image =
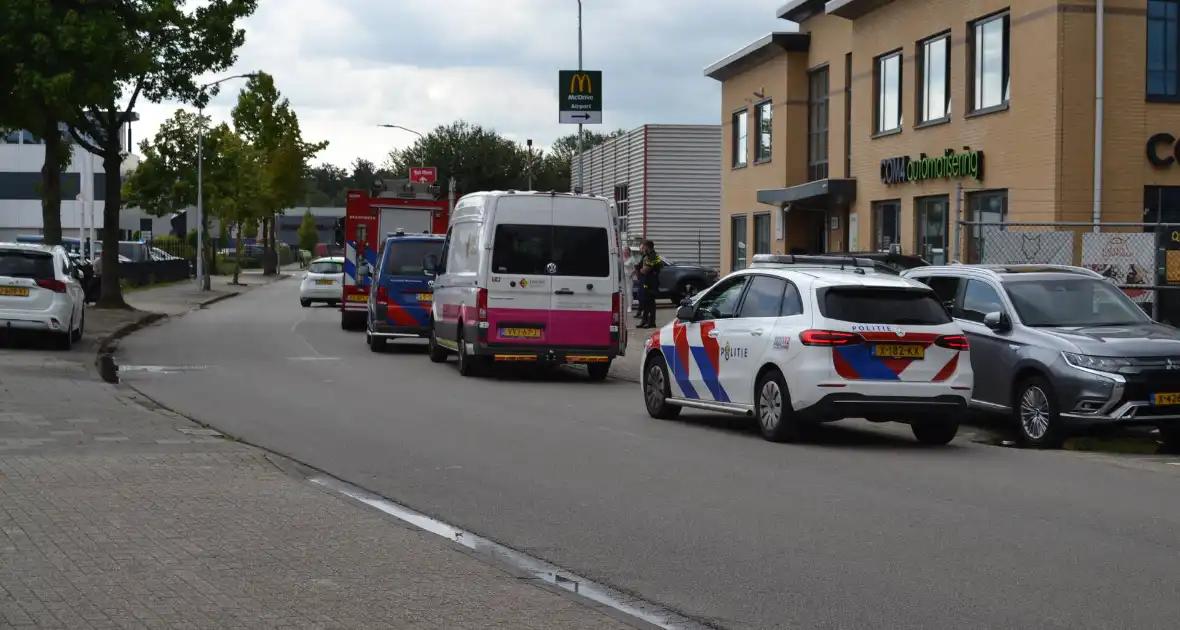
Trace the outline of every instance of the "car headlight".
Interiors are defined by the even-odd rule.
[[[1132,361],[1126,358],[1093,356],[1064,352],[1062,354],[1067,363],[1075,367],[1106,372],[1117,372],[1120,368],[1132,365]]]

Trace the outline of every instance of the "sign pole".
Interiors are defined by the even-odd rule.
[[[584,163],[583,140],[583,124],[579,123],[577,131],[578,136],[577,141],[577,149],[579,161],[579,166],[577,192],[580,194],[584,192]],[[580,73],[583,69],[583,43],[582,20],[582,1],[578,0],[578,70]]]

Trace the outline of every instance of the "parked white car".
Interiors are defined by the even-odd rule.
[[[339,304],[342,298],[344,266],[344,257],[327,257],[313,260],[310,265],[301,282],[299,298],[301,306],[308,307],[317,302],[333,305]]]
[[[915,281],[872,271],[873,262],[865,259],[801,264],[784,256],[777,264],[733,273],[679,308],[676,320],[655,332],[646,343],[641,382],[649,415],[658,418],[673,418],[685,407],[757,417],[763,436],[771,441],[793,441],[803,436],[810,425],[848,418],[909,424],[920,443],[939,445],[949,443],[956,434],[974,387],[968,340],[930,288]]]
[[[73,265],[64,247],[34,244],[0,243],[0,326],[12,332],[46,333],[53,335],[54,345],[63,350],[71,350],[72,344],[82,339],[85,323],[85,296],[80,272]]]

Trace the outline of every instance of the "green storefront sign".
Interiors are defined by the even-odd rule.
[[[923,153],[917,159],[906,156],[888,158],[881,161],[881,182],[887,185],[941,179],[950,179],[969,178],[982,181],[984,173],[984,155],[982,151],[969,151],[957,154],[954,149],[946,149],[942,156],[930,157]]]

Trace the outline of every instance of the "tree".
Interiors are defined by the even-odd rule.
[[[314,215],[308,210],[304,215],[298,231],[299,247],[304,250],[310,251],[314,251],[319,241],[319,236]]]
[[[210,119],[179,108],[161,124],[153,138],[141,141],[139,147],[143,157],[137,168],[125,180],[122,187],[123,200],[129,205],[137,207],[154,216],[161,217],[197,205],[197,151],[198,137],[204,133],[202,152],[206,161],[215,157],[210,129]]]
[[[62,176],[72,159],[72,147],[63,129],[64,123],[74,122],[80,105],[90,102],[109,87],[113,77],[102,53],[119,34],[118,12],[105,8],[104,4],[79,0],[9,0],[0,5],[0,102],[0,126],[28,130],[45,142],[45,158],[41,173],[41,192],[43,233],[46,244],[60,244],[62,236],[61,214]]]
[[[434,166],[438,168],[438,182],[445,190],[451,179],[455,179],[457,189],[463,191],[489,190],[510,188],[523,189],[527,183],[526,166],[528,159],[521,147],[490,129],[463,121],[459,121],[447,125],[439,126],[407,148],[390,152],[386,168],[397,178],[407,179],[411,168],[419,166]]]
[[[231,229],[237,234],[232,284],[239,284],[245,234],[248,225],[256,228],[259,217],[267,211],[266,168],[263,154],[243,140],[229,125],[223,124],[211,131],[210,135],[214,158],[209,161],[207,205],[211,215],[218,218],[224,230]],[[212,248],[205,249],[212,254]]]
[[[235,129],[265,160],[263,194],[259,201],[263,204],[263,231],[266,236],[268,254],[264,259],[264,274],[278,273],[276,241],[278,232],[274,228],[274,218],[286,208],[295,205],[303,194],[308,160],[327,147],[328,142],[308,143],[303,140],[298,119],[289,102],[277,88],[271,75],[261,72],[250,79],[239,95],[238,102],[232,112]]]
[[[98,16],[118,23],[94,54],[110,69],[108,86],[77,107],[71,121],[70,133],[81,146],[102,159],[107,193],[104,201],[102,266],[104,270],[99,307],[126,308],[118,275],[119,212],[121,207],[121,168],[125,153],[122,138],[123,127],[131,121],[135,105],[141,96],[151,102],[174,100],[203,104],[210,95],[197,83],[197,77],[230,68],[246,34],[236,23],[254,12],[258,0],[208,0],[190,12],[184,10],[184,0],[121,0],[117,2],[95,2],[96,6],[108,7]]]

